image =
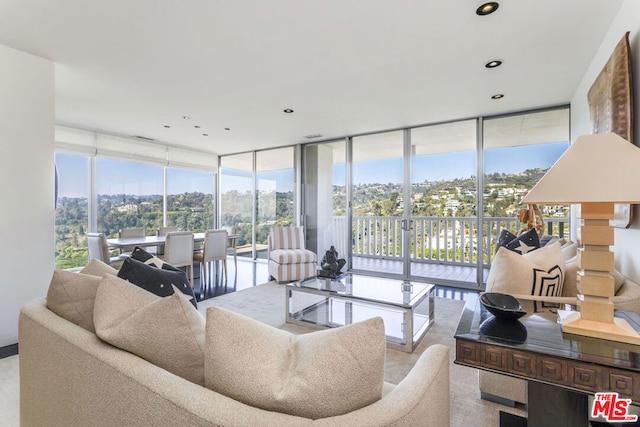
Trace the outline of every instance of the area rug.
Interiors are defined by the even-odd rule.
[[[397,384],[405,377],[420,356],[430,345],[438,343],[446,345],[450,351],[450,366],[451,426],[477,427],[498,425],[500,409],[519,415],[527,415],[524,411],[481,400],[478,388],[478,374],[476,369],[457,365],[453,363],[455,356],[455,341],[453,337],[465,302],[457,300],[435,297],[435,322],[412,354],[393,349],[387,349],[385,376],[386,381]],[[275,327],[297,334],[312,332],[316,329],[285,323],[285,287],[274,282],[267,283],[203,301],[198,304],[198,309],[205,315],[207,307],[218,306],[242,314]]]

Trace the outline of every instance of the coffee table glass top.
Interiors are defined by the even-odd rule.
[[[316,277],[289,284],[291,286],[328,292],[346,296],[352,299],[390,304],[407,308],[412,307],[425,297],[434,286],[430,284],[410,282],[348,273],[337,279],[332,279]]]

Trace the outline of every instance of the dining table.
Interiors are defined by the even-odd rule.
[[[107,239],[107,247],[119,249],[128,248],[134,246],[144,247],[155,246],[161,246],[165,244],[166,240],[166,235],[164,236],[149,235],[149,236],[118,238],[111,238]],[[200,243],[204,242],[205,236],[205,232],[194,233],[194,243]],[[240,237],[240,234],[229,234],[228,238],[230,242]]]

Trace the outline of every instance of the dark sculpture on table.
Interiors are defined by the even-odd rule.
[[[341,274],[341,270],[346,263],[345,259],[338,259],[338,252],[333,245],[329,250],[327,250],[321,261],[321,270],[318,270],[317,275],[318,277],[322,277],[334,279],[338,278]]]

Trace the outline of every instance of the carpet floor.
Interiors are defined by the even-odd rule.
[[[526,412],[517,408],[510,408],[480,399],[478,387],[478,370],[454,364],[455,350],[455,341],[453,337],[464,305],[464,301],[435,297],[435,322],[412,354],[393,349],[387,349],[385,379],[389,382],[396,384],[402,380],[428,346],[438,343],[446,345],[450,351],[450,389],[451,427],[491,427],[499,425],[499,410],[526,417]],[[273,283],[268,283],[204,301],[199,304],[199,310],[205,315],[207,307],[218,306],[247,316],[272,326],[298,334],[311,332],[316,329],[285,323],[285,295],[284,286]]]

